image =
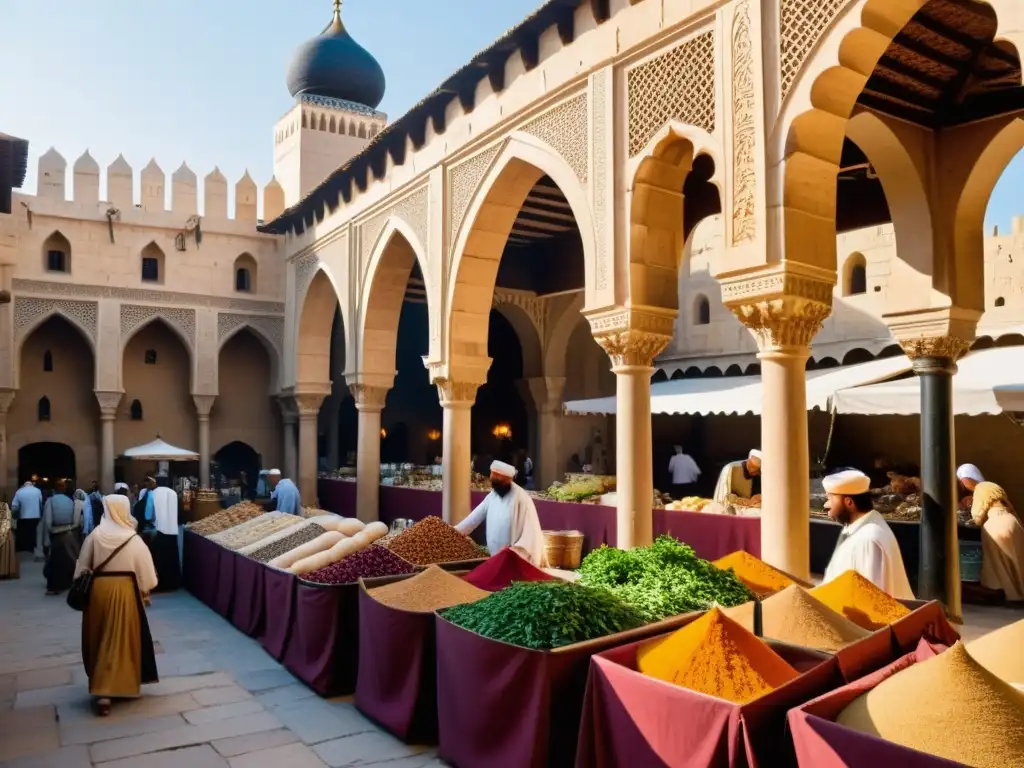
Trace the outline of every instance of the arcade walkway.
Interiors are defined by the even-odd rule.
[[[144,687],[142,699],[116,704],[108,718],[96,718],[91,711],[79,646],[80,615],[67,607],[63,598],[45,598],[41,564],[22,559],[22,579],[0,583],[0,765],[4,768],[178,768],[265,768],[322,768],[326,766],[387,766],[391,768],[431,768],[442,765],[431,752],[409,748],[376,728],[357,712],[350,699],[321,700],[265,654],[257,643],[241,634],[186,593],[156,596],[148,615],[156,647],[161,683]]]

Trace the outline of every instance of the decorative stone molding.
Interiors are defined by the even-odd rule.
[[[101,413],[101,418],[109,420],[116,417],[117,410],[123,397],[123,392],[109,391],[97,391],[95,393]]]
[[[835,273],[806,266],[788,267],[770,267],[768,273],[722,282],[723,302],[753,334],[762,352],[788,347],[807,348],[831,312]]]
[[[284,321],[282,317],[278,317],[262,315],[250,315],[231,313],[218,313],[218,347],[223,346],[228,337],[241,327],[249,326],[260,332],[274,347],[280,356],[283,349]]]
[[[73,283],[56,283],[23,279],[13,279],[13,290],[20,295],[29,294],[44,296],[62,296],[83,299],[112,299],[124,302],[141,302],[158,304],[162,306],[181,306],[284,315],[285,303],[163,291],[88,285]]]
[[[733,24],[732,45],[733,165],[732,244],[736,245],[756,239],[756,94],[754,76],[754,50],[751,32],[750,5],[748,0],[737,9]]]
[[[75,301],[60,299],[50,299],[16,296],[14,302],[14,322],[15,338],[18,343],[44,319],[54,315],[60,315],[79,328],[95,346],[97,335],[98,313],[98,304],[94,302]]]
[[[303,420],[314,419],[318,416],[320,408],[327,396],[325,393],[298,393],[294,395],[295,408],[297,412],[298,418]]]
[[[186,340],[190,350],[195,350],[196,344],[196,313],[194,309],[176,308],[123,304],[120,308],[120,329],[122,346],[127,343],[134,331],[154,319],[158,318],[179,330]]]
[[[513,306],[523,310],[530,319],[537,331],[539,338],[543,344],[545,333],[547,306],[547,300],[530,291],[521,291],[497,288],[494,293],[491,306],[497,308],[503,305]]]
[[[475,403],[476,395],[480,385],[475,383],[461,382],[455,382],[445,378],[436,378],[434,383],[438,391],[441,407],[470,407]]]
[[[587,316],[593,334],[595,338],[628,332],[644,332],[649,334],[665,336],[669,339],[673,337],[676,312],[652,307],[634,307],[629,309],[617,308]]]
[[[608,177],[607,119],[606,115],[610,72],[606,67],[593,75],[592,81],[593,125],[591,154],[593,166],[592,203],[596,236],[596,265],[595,286],[598,291],[607,290],[610,267],[608,253],[608,235],[607,231],[608,207],[607,199]]]
[[[715,87],[715,65],[716,51],[714,30],[709,30],[691,38],[675,48],[630,69],[627,74],[629,141],[629,156],[633,157],[639,154],[665,124],[676,121],[704,129],[709,133],[714,133],[716,122]]]
[[[391,217],[399,218],[408,224],[418,239],[421,247],[427,248],[428,214],[428,188],[424,185],[366,221],[359,228],[362,272],[367,268],[371,255],[384,228]]]
[[[311,282],[320,263],[319,256],[315,253],[310,253],[295,262],[295,296],[297,309],[301,309],[301,302]]]
[[[454,166],[448,171],[449,209],[449,237],[454,238],[459,230],[471,204],[473,198],[483,179],[496,158],[508,142],[504,141],[485,149],[472,157]]]
[[[519,130],[535,136],[547,144],[566,160],[582,184],[586,185],[588,178],[588,94],[584,92],[572,97],[523,125]]]
[[[196,409],[199,421],[208,421],[213,407],[216,400],[216,396],[210,395],[193,395],[193,399]]]
[[[385,406],[386,399],[389,389],[384,387],[373,386],[364,384],[351,384],[349,389],[355,401],[357,411],[377,412],[381,411]]]
[[[783,0],[780,9],[779,34],[781,77],[781,93],[784,100],[796,81],[805,62],[823,34],[850,0]]]
[[[969,351],[973,341],[953,336],[943,336],[928,338],[924,337],[900,340],[900,345],[904,352],[914,365],[914,370],[918,372],[919,364],[927,368],[929,360],[940,360],[954,363]]]
[[[641,331],[631,330],[619,333],[604,334],[595,337],[598,343],[611,359],[613,369],[638,367],[653,368],[653,360],[667,347],[672,337]]]

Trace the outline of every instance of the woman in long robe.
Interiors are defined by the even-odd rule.
[[[153,644],[143,604],[143,595],[147,595],[158,585],[155,569],[148,547],[137,534],[127,498],[118,494],[104,497],[104,515],[99,525],[84,542],[75,577],[88,570],[95,571],[90,596],[82,618],[82,651],[84,664],[89,680],[89,691],[97,700],[97,709],[101,716],[109,713],[112,698],[134,698],[140,695],[141,685],[158,681]]]
[[[78,533],[81,526],[82,503],[74,501],[66,495],[66,483],[62,480],[57,483],[56,492],[45,502],[41,530],[43,550],[47,553],[44,569],[44,576],[47,582],[47,595],[57,595],[65,591],[70,587],[73,580],[76,563],[80,553],[81,543]]]
[[[994,483],[982,482],[975,487],[971,514],[975,523],[982,528],[982,560],[981,582],[984,587],[994,590],[1002,590],[1008,602],[1024,602],[1024,528],[1004,489]]]
[[[13,525],[13,516],[9,505],[5,502],[0,501],[0,580],[20,578],[20,566],[15,544],[15,539]]]

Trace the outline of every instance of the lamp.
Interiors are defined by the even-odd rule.
[[[430,429],[427,434],[428,439],[432,441],[438,441],[441,437],[441,432],[436,429]]]
[[[512,435],[511,427],[507,424],[497,424],[492,431],[493,436],[501,440],[506,440],[511,439]]]
[[[380,433],[380,435],[382,439],[386,439],[388,434],[387,430],[385,428],[381,428]]]

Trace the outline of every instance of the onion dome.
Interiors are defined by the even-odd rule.
[[[287,73],[287,85],[292,96],[310,95],[343,100],[375,109],[383,99],[386,85],[384,72],[376,59],[350,36],[341,19],[341,0],[334,0],[334,18],[323,33],[301,45],[295,52]]]

